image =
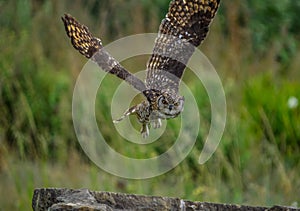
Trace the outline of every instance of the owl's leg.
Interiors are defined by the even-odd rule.
[[[161,119],[159,118],[158,118],[154,120],[153,119],[152,124],[153,128],[156,129],[160,128],[162,125]]]
[[[143,138],[147,138],[149,135],[149,123],[143,123],[142,126],[141,131],[140,131],[142,135]]]
[[[135,114],[137,109],[136,110],[137,106],[134,106],[130,108],[125,111],[124,113],[119,119],[113,120],[113,123],[116,123],[114,124],[118,123],[124,119],[128,116],[134,114]]]

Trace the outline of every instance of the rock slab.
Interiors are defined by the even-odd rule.
[[[217,211],[226,210],[251,211],[280,211],[282,210],[289,211],[300,210],[296,208],[277,206],[271,208],[263,207],[239,206],[240,205],[221,204],[202,202],[195,202],[184,200],[177,198],[150,196],[105,192],[91,191],[87,189],[80,189],[76,190],[72,189],[43,188],[39,189],[35,189],[34,192],[32,202],[32,207],[34,211],[62,211],[66,210],[83,211],[116,211],[127,210],[150,211],[167,211],[169,210],[174,211]]]

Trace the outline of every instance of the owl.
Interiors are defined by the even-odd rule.
[[[100,39],[93,36],[87,27],[79,23],[75,18],[66,13],[62,18],[67,35],[70,39],[73,47],[86,57],[94,62],[101,67],[104,71],[115,75],[128,83],[144,95],[145,99],[143,102],[130,108],[118,119],[113,122],[117,123],[130,115],[135,115],[142,126],[141,131],[142,137],[146,138],[149,134],[149,128],[151,125],[155,128],[160,128],[162,119],[168,119],[177,117],[183,111],[184,105],[184,97],[179,95],[179,85],[187,63],[192,55],[196,47],[198,47],[205,38],[209,30],[209,26],[216,13],[219,6],[220,0],[174,0],[170,2],[168,13],[162,21],[159,28],[158,36],[155,41],[153,52],[147,64],[147,71],[145,83],[134,75],[129,72],[115,59],[105,50]]]

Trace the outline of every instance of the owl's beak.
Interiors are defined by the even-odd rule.
[[[175,106],[171,104],[170,106],[169,104],[169,110],[172,110],[174,107]]]

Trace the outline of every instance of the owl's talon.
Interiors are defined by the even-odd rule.
[[[148,124],[143,124],[141,130],[142,137],[145,139],[146,138],[149,136],[149,129]]]
[[[152,125],[154,129],[157,129],[161,127],[162,125],[161,119],[159,118],[157,119],[153,121],[152,120]]]

